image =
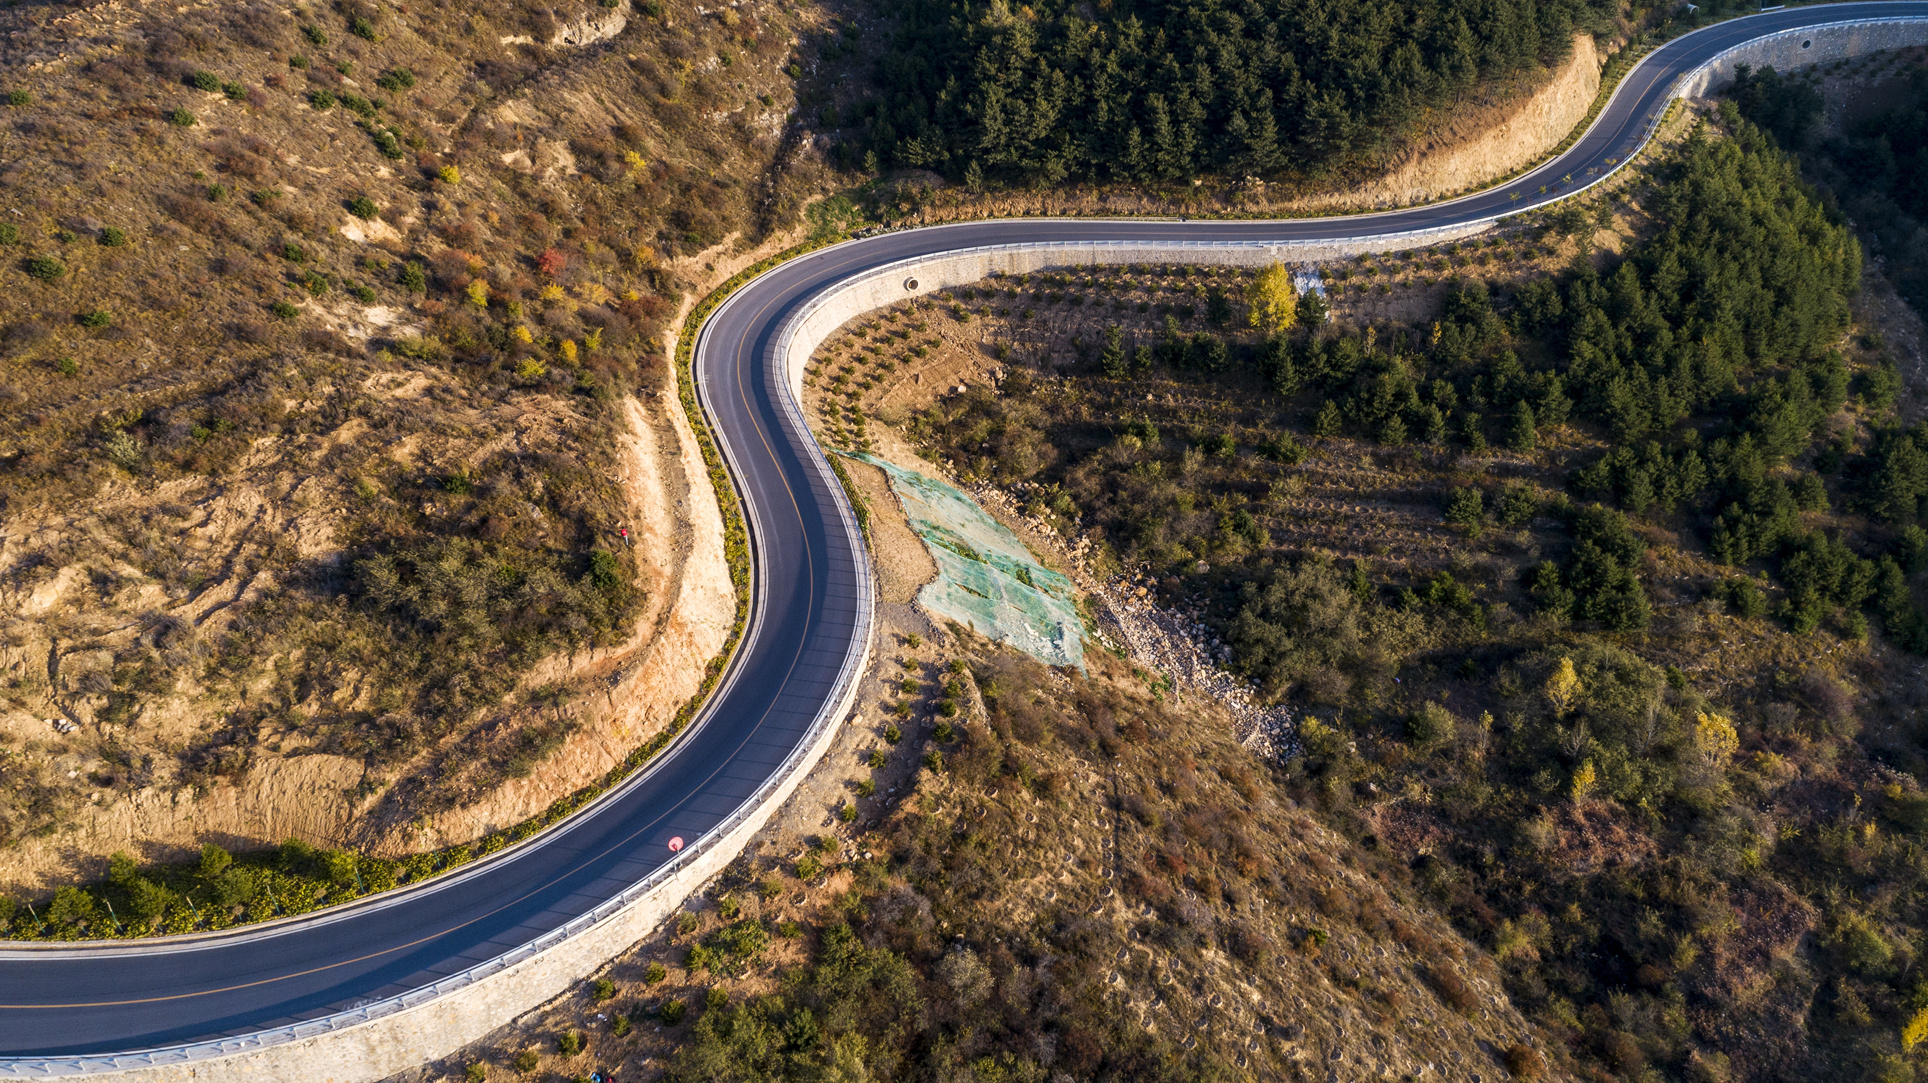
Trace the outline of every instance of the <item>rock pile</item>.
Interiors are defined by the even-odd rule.
[[[1121,650],[1146,668],[1168,676],[1175,696],[1197,695],[1219,702],[1233,717],[1240,743],[1260,757],[1281,761],[1298,752],[1291,708],[1264,705],[1254,684],[1222,667],[1231,660],[1231,648],[1213,635],[1197,610],[1166,610],[1157,604],[1153,579],[1143,573],[1124,573],[1100,580],[1090,569],[1091,540],[1082,535],[1067,543],[1045,518],[1024,515],[1020,501],[1002,490],[980,485],[968,491],[979,504],[1023,525],[1029,543],[1056,551],[1064,560],[1070,578],[1091,601],[1098,640],[1109,649]]]

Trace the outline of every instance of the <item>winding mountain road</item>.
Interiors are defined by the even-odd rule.
[[[1451,202],[1372,215],[1268,222],[1085,220],[1002,220],[894,232],[841,244],[779,266],[738,291],[706,324],[696,355],[697,381],[750,519],[755,591],[751,626],[724,682],[696,723],[655,765],[570,819],[524,843],[444,878],[274,925],[171,941],[7,946],[0,950],[0,1077],[71,1075],[154,1062],[208,1055],[294,1038],[293,1025],[348,1027],[392,997],[436,995],[439,982],[582,925],[674,862],[688,860],[718,828],[744,815],[773,777],[794,765],[817,725],[830,722],[869,636],[869,568],[846,501],[806,427],[774,348],[782,321],[829,287],[884,264],[969,247],[1037,242],[1122,241],[1161,243],[1310,241],[1401,233],[1479,222],[1565,195],[1631,157],[1667,106],[1677,79],[1731,46],[1779,31],[1868,18],[1928,17],[1928,1],[1811,6],[1736,19],[1678,39],[1655,51],[1629,75],[1588,133],[1558,159],[1509,184]],[[679,835],[693,844],[674,855],[667,844]]]

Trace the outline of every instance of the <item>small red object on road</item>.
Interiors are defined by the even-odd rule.
[[[671,839],[668,844],[668,848],[673,852],[680,851],[684,844],[684,840],[679,836]]]

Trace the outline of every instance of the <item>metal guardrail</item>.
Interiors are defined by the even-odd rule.
[[[1754,37],[1722,51],[1690,71],[1682,74],[1674,84],[1676,90],[1694,78],[1743,51],[1767,42],[1813,34],[1816,30],[1836,30],[1853,27],[1928,23],[1928,16],[1898,16],[1871,17],[1798,27]]]
[[[814,454],[806,457],[837,505],[849,547],[859,571],[858,625],[835,685],[802,741],[760,788],[725,819],[655,871],[584,914],[508,952],[414,990],[312,1020],[233,1037],[136,1052],[55,1058],[0,1059],[0,1078],[53,1078],[191,1063],[250,1052],[357,1027],[425,1004],[513,967],[587,931],[662,886],[760,810],[762,805],[790,780],[841,713],[860,675],[873,624],[874,590],[867,549],[854,526],[854,516],[822,450],[810,441]],[[967,247],[898,260],[865,271],[825,289],[783,323],[765,360],[784,363],[779,400],[789,421],[807,435],[808,423],[790,384],[786,356],[805,322],[847,289],[933,261],[992,252],[1053,249],[1117,250],[1136,247],[1186,250],[1328,246],[1372,240],[1404,241],[1488,227],[1502,218],[1572,198],[1611,178],[1650,142],[1671,103],[1688,82],[1741,51],[1767,41],[1845,27],[1928,22],[1928,17],[1897,16],[1843,20],[1765,34],[1724,50],[1676,78],[1647,123],[1636,149],[1603,174],[1580,187],[1498,214],[1428,229],[1299,240],[1164,241],[1154,240],[1037,242]],[[713,418],[705,387],[699,383],[699,399]],[[747,282],[725,305],[750,289]]]

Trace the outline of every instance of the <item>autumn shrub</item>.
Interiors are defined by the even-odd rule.
[[[1537,1079],[1545,1073],[1545,1059],[1535,1048],[1522,1044],[1514,1044],[1507,1047],[1504,1054],[1505,1065],[1511,1075],[1519,1079]]]
[[[1427,981],[1434,989],[1442,1001],[1454,1010],[1463,1014],[1470,1013],[1477,1009],[1479,1003],[1477,995],[1452,963],[1437,961],[1425,967],[1424,974]]]

